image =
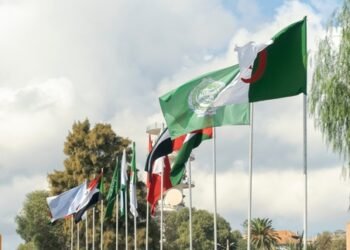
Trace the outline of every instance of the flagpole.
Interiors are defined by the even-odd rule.
[[[103,250],[103,199],[101,199],[101,209],[100,222],[101,220],[100,225],[101,226],[100,233],[100,249]]]
[[[79,227],[80,223],[75,224],[77,225],[77,250],[79,250],[80,246],[79,247],[80,243],[79,245],[80,241],[79,232],[80,234],[79,230],[80,232]]]
[[[307,166],[307,97],[304,93],[303,98],[303,154],[304,174],[304,236],[303,240],[304,246],[304,250],[308,249],[307,248],[307,238],[308,224],[307,226],[308,218],[308,187]]]
[[[73,246],[74,234],[74,219],[72,215],[71,218],[71,250],[73,250]]]
[[[134,216],[134,250],[137,250],[137,227],[136,220],[136,216]]]
[[[125,247],[126,245],[126,250],[128,250],[128,214],[127,203],[127,199],[128,195],[127,188],[128,185],[126,185],[124,194],[125,196],[125,200],[124,204],[125,210],[125,236],[126,236],[125,238],[126,242]]]
[[[251,223],[252,203],[252,185],[253,165],[253,114],[254,108],[253,103],[250,103],[250,133],[249,152],[249,198],[248,213],[248,217],[247,224],[248,222],[247,229],[247,249],[250,250],[251,248]]]
[[[162,167],[161,174],[161,208],[160,225],[160,250],[163,250],[163,197],[164,181],[164,167]]]
[[[116,194],[116,250],[118,250],[118,244],[119,228],[119,209],[118,198],[118,194]]]
[[[88,250],[88,210],[86,210],[85,213],[86,213],[85,226],[85,238],[86,250]]]
[[[190,155],[188,162],[189,180],[189,230],[190,246],[190,250],[192,250],[192,191],[191,170],[191,157]]]
[[[213,128],[213,167],[213,182],[214,200],[214,249],[217,250],[217,206],[216,187],[216,131],[214,126]]]
[[[93,207],[92,211],[93,215],[93,219],[92,226],[93,226],[92,233],[92,250],[95,250],[95,207]]]
[[[148,242],[149,226],[149,204],[147,200],[146,202],[147,206],[146,207],[146,243],[145,241],[146,246],[146,250],[148,250]],[[149,192],[147,188],[147,198],[148,196],[148,192]]]
[[[303,154],[304,176],[304,229],[303,246],[304,250],[307,250],[307,246],[308,226],[308,192],[307,161],[307,97],[306,92],[303,96]],[[307,61],[306,65],[307,69],[309,64],[308,58],[308,54],[307,52],[306,63]],[[307,92],[308,81],[307,72],[306,75],[306,90]],[[305,42],[305,48],[307,48],[307,37],[306,35]],[[305,34],[307,34],[307,25],[305,25]],[[304,18],[306,23],[306,18],[306,15]]]

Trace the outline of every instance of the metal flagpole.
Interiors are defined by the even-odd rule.
[[[71,218],[71,250],[73,250],[73,246],[74,234],[74,219],[72,215]]]
[[[213,127],[213,182],[214,200],[214,249],[217,250],[217,206],[216,187],[216,134],[215,127]]]
[[[303,250],[307,250],[307,245],[308,227],[307,222],[308,224],[308,188],[307,167],[307,96],[305,93],[303,96],[303,154],[304,176],[304,227]],[[308,78],[306,73],[306,89],[308,85]],[[305,42],[305,48],[307,48],[307,37],[306,35]],[[306,65],[307,69],[309,64],[308,58],[308,56],[306,61],[307,61]],[[307,25],[305,25],[305,34],[307,34]],[[307,21],[305,16],[305,22]]]
[[[125,247],[126,245],[126,250],[128,250],[128,214],[127,203],[128,205],[127,201],[128,193],[127,186],[129,185],[126,185],[125,192],[124,191],[125,199],[124,205],[125,207],[125,236],[126,236],[125,238],[126,242]]]
[[[163,197],[164,181],[164,167],[162,167],[161,174],[161,208],[160,225],[160,250],[163,250]]]
[[[100,234],[100,249],[103,250],[103,199],[101,199],[101,207],[100,222],[100,227],[101,225]]]
[[[253,162],[253,112],[254,108],[253,103],[250,103],[250,134],[249,153],[249,200],[248,213],[248,217],[247,224],[248,222],[247,229],[247,249],[250,250],[251,248],[251,222],[252,202],[252,180],[253,168],[252,170]]]
[[[93,207],[92,211],[93,215],[92,228],[92,250],[95,250],[95,207]]]
[[[147,205],[146,210],[146,243],[145,241],[146,246],[146,250],[148,250],[148,242],[149,226],[149,205],[148,201],[146,201]],[[147,190],[147,198],[148,196],[148,188]]]
[[[88,210],[86,210],[85,213],[86,213],[85,224],[85,240],[86,250],[88,250]]]
[[[80,246],[79,247],[80,243],[79,245],[80,242],[80,240],[79,233],[80,233],[79,230],[79,225],[81,224],[77,223],[76,226],[77,224],[77,250],[79,250]]]
[[[308,218],[308,188],[307,167],[307,97],[304,93],[303,98],[303,154],[304,174],[304,236],[303,240],[304,246],[304,250],[308,249],[307,248],[307,236],[308,224],[307,226]]]
[[[118,244],[119,228],[119,213],[118,198],[118,193],[116,196],[116,250],[118,250]]]
[[[190,155],[188,162],[188,166],[189,184],[189,230],[190,246],[190,250],[192,250],[192,189],[191,184],[192,186],[191,175],[191,157]]]
[[[134,216],[134,249],[137,250],[137,227],[136,220],[136,216]]]

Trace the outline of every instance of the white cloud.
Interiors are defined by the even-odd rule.
[[[290,229],[301,232],[303,225],[304,183],[304,176],[302,170],[290,170],[281,168],[277,170],[257,171],[253,170],[253,192],[252,217],[271,217],[276,228],[283,229]],[[326,169],[318,169],[310,168],[308,176],[309,183],[308,187],[309,217],[309,227],[311,235],[330,229],[344,229],[348,218],[347,210],[349,189],[348,184],[340,179],[340,165]],[[219,213],[225,215],[225,218],[230,222],[232,227],[236,229],[241,229],[241,225],[247,217],[248,201],[249,180],[247,167],[245,170],[234,168],[230,168],[232,169],[217,173],[217,204]],[[203,170],[202,166],[195,162],[193,163],[192,178],[195,184],[193,191],[193,206],[202,209],[206,209],[213,212],[214,208],[213,199],[213,173],[209,170]],[[325,220],[331,215],[333,221]],[[188,200],[188,193],[185,189],[185,194]]]
[[[89,118],[92,125],[100,121],[111,123],[116,133],[136,141],[137,145],[139,169],[142,169],[147,150],[146,125],[163,121],[157,99],[160,95],[200,74],[238,62],[233,47],[249,40],[265,41],[285,26],[308,15],[309,49],[315,50],[318,38],[324,31],[321,25],[324,17],[316,10],[301,1],[286,1],[275,10],[275,16],[266,17],[259,6],[259,1],[239,2],[239,7],[244,10],[244,4],[254,4],[252,16],[242,20],[216,0],[174,1],[118,1],[108,0],[101,4],[95,1],[46,1],[38,0],[18,1],[0,1],[0,55],[0,140],[0,168],[2,172],[0,189],[1,193],[15,190],[17,199],[11,202],[11,209],[1,210],[0,217],[9,218],[4,237],[13,240],[4,249],[15,249],[19,238],[13,239],[14,229],[13,219],[20,207],[26,193],[41,187],[33,185],[22,178],[33,178],[39,183],[46,183],[42,176],[56,168],[62,169],[63,156],[62,151],[64,140],[74,121]],[[279,185],[276,167],[288,161],[288,171],[280,174],[287,183],[287,174],[299,178],[295,171],[301,158],[299,141],[301,127],[299,98],[257,104],[256,121],[256,185],[263,184],[264,175]],[[248,127],[227,127],[218,129],[218,169],[220,184],[227,177],[238,178],[244,187],[245,182],[248,152]],[[220,211],[229,216],[234,228],[238,228],[241,221],[232,217],[231,212],[245,218],[246,193],[236,182],[230,182],[226,188],[220,187]],[[314,132],[309,121],[310,166],[327,168],[338,162],[334,155],[325,153],[319,134]],[[211,143],[205,142],[196,151],[199,166],[196,171],[197,191],[206,182],[210,183]],[[222,199],[240,188],[238,212],[230,210],[231,201]],[[273,202],[270,207],[263,199],[256,199],[256,203],[268,213],[276,212],[281,204]],[[281,190],[293,192],[299,187],[281,183]],[[292,207],[287,211],[290,220],[297,213],[296,208]],[[323,175],[335,178],[325,170],[320,170],[317,180]],[[241,24],[254,20],[254,27],[247,27]],[[261,195],[269,194],[267,186],[261,188]],[[205,207],[208,201],[201,198],[197,202]],[[330,187],[329,192],[341,192]],[[291,206],[292,201],[282,200]],[[342,207],[342,202],[332,202]],[[236,173],[227,172],[232,168]]]

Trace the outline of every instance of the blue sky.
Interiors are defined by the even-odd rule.
[[[146,125],[163,121],[157,98],[180,84],[206,72],[238,62],[233,47],[251,41],[265,42],[283,27],[308,15],[308,40],[310,53],[315,53],[318,41],[324,34],[324,24],[332,10],[339,5],[340,1],[261,1],[255,0],[243,1],[196,0],[190,1],[148,1],[106,0],[104,4],[91,0],[62,1],[46,0],[0,0],[0,31],[2,35],[0,42],[0,109],[0,193],[4,196],[0,203],[0,232],[3,236],[4,249],[16,249],[21,240],[15,231],[14,217],[19,213],[26,194],[34,190],[47,188],[46,175],[56,169],[63,169],[63,143],[74,121],[89,118],[91,124],[102,122],[110,123],[117,134],[136,140],[138,155],[138,167],[142,170],[147,152]],[[303,186],[301,139],[301,96],[263,102],[256,105],[255,120],[253,217],[271,217],[276,229],[302,230],[302,190]],[[326,230],[344,229],[349,216],[347,212],[349,188],[348,181],[341,181],[342,161],[326,147],[321,134],[314,127],[313,117],[308,119],[309,139],[309,171],[310,213],[309,224],[310,236]],[[247,214],[248,174],[248,127],[223,127],[218,130],[217,144],[218,160],[218,210],[230,223],[233,229],[239,229]],[[196,159],[193,163],[193,179],[196,184],[193,194],[193,206],[212,211],[211,192],[211,144],[206,142],[195,150]]]

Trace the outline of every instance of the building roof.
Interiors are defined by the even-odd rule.
[[[277,244],[280,245],[294,244],[298,243],[299,236],[298,235],[291,231],[285,230],[276,230],[275,232],[278,237]]]

